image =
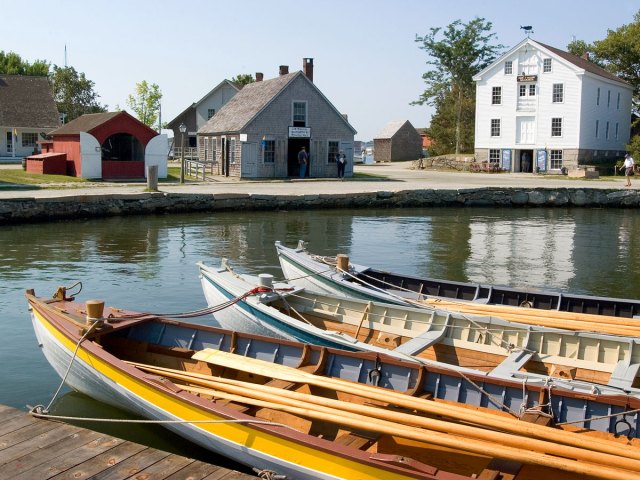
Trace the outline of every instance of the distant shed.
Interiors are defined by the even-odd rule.
[[[419,133],[408,120],[404,121],[396,121],[388,123],[374,138],[375,161],[378,162],[413,160],[420,158],[422,154],[422,139]]]

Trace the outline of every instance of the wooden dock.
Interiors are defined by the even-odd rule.
[[[255,480],[256,477],[192,459],[187,458],[61,422],[38,419],[22,411],[0,404],[0,480],[83,480],[87,479],[114,480],[126,479],[173,480]]]

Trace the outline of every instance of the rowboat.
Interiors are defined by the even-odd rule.
[[[400,360],[374,352],[356,353],[225,330],[146,313],[129,312],[92,299],[83,304],[67,297],[64,287],[51,298],[38,298],[31,289],[26,294],[38,343],[51,366],[73,388],[103,402],[126,408],[144,417],[168,422],[165,427],[200,445],[250,466],[263,478],[320,479],[424,479],[457,480],[476,478],[542,478],[625,480],[640,473],[640,450],[631,425],[625,409],[640,409],[639,399],[560,392],[545,400],[545,390],[535,386],[504,383],[486,383],[482,377],[457,377],[455,383],[467,392],[503,394],[501,408],[469,408],[461,403],[435,400],[433,392],[451,380],[452,372]],[[604,405],[618,418],[611,426],[617,429],[621,421],[629,426],[630,438],[567,425],[554,427],[527,422],[528,418],[541,418],[547,402],[563,419],[582,403],[581,415]],[[517,418],[501,409],[520,404],[528,411]]]
[[[215,321],[223,328],[305,342],[354,351],[369,351],[388,354],[399,359],[432,364],[459,371],[562,388],[580,392],[599,392],[603,394],[640,396],[638,372],[640,368],[639,330],[629,327],[626,335],[609,335],[597,332],[581,332],[522,324],[488,316],[470,315],[446,310],[421,308],[362,300],[312,292],[304,288],[286,283],[274,283],[271,275],[254,276],[236,273],[224,260],[220,268],[211,268],[199,262],[201,284],[209,306],[230,302],[231,306],[215,314]],[[258,294],[247,294],[259,290]]]
[[[560,325],[564,328],[571,328],[571,321],[621,324],[617,317],[631,319],[640,315],[640,300],[580,295],[562,292],[542,291],[423,278],[391,273],[352,263],[345,254],[332,257],[315,255],[306,251],[304,242],[300,241],[295,249],[285,247],[280,242],[276,242],[277,253],[285,278],[310,290],[363,299],[383,301],[391,303],[417,305],[424,303],[441,308],[483,315],[494,315],[519,321],[529,318],[531,324],[541,324],[536,319],[548,319],[547,326]],[[575,324],[575,330],[585,329],[584,324]]]

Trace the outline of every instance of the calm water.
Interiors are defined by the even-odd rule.
[[[52,295],[58,285],[69,286],[80,280],[84,288],[78,299],[103,298],[107,303],[135,310],[181,312],[205,306],[195,264],[198,260],[217,265],[224,256],[241,272],[281,274],[273,245],[277,239],[292,247],[301,239],[309,240],[311,252],[329,255],[346,252],[354,262],[411,274],[467,281],[558,289],[604,296],[637,297],[640,278],[640,213],[631,210],[495,209],[408,209],[399,210],[344,210],[340,211],[206,214],[136,217],[5,227],[0,228],[0,328],[4,340],[0,349],[0,403],[24,409],[25,405],[48,404],[60,381],[39,351],[30,323],[23,294],[27,288],[35,288],[37,295]],[[55,403],[56,413],[111,417],[123,414],[80,395],[68,393]],[[141,439],[158,436],[156,429],[135,429]]]

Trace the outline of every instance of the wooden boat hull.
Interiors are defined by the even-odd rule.
[[[519,289],[507,287],[459,282],[427,278],[421,278],[382,271],[352,263],[349,273],[339,272],[331,262],[320,262],[320,257],[309,254],[301,241],[296,249],[287,248],[277,241],[276,246],[280,263],[286,279],[296,279],[294,284],[320,292],[350,296],[362,299],[385,301],[392,303],[406,304],[411,300],[422,300],[429,297],[437,297],[468,302],[504,306],[529,308],[588,315],[633,318],[640,315],[640,301],[636,300],[571,294],[556,292]]]
[[[635,451],[636,440],[618,442],[609,435],[604,443],[599,432],[587,432],[586,442],[572,437],[578,433],[561,433],[561,444],[549,444],[550,452],[533,456],[509,446],[489,444],[479,447],[477,439],[455,440],[447,429],[470,431],[466,425],[488,414],[451,404],[441,405],[440,411],[447,417],[453,409],[464,410],[462,426],[452,421],[443,435],[413,424],[440,422],[418,414],[398,412],[397,405],[419,409],[439,403],[419,398],[431,394],[435,377],[452,386],[444,377],[452,372],[405,362],[375,353],[353,353],[228,331],[109,308],[94,328],[85,323],[84,305],[64,299],[44,300],[28,294],[35,332],[44,353],[59,374],[69,371],[68,382],[79,391],[154,419],[185,421],[166,426],[196,443],[258,469],[289,478],[408,479],[461,480],[498,471],[489,454],[469,453],[478,447],[505,459],[507,450],[530,463],[517,466],[514,480],[544,477],[570,479],[598,478],[627,479],[629,473],[610,459],[624,451],[618,460],[640,472],[640,453]],[[391,407],[388,413],[407,420],[399,424],[367,418],[366,430],[391,432],[363,438],[352,428],[329,429],[325,415],[315,419],[311,413],[273,415],[275,406],[236,408],[252,404],[250,398],[224,400],[223,391],[203,394],[192,386],[201,376],[212,380],[225,378],[252,390],[266,387],[259,378],[280,378],[282,369],[297,372],[289,385],[314,385],[330,395],[313,395],[334,402],[331,387],[341,398],[340,405],[352,405],[361,393],[375,391],[369,402],[382,408],[364,407],[385,415],[385,405]],[[563,409],[574,400],[583,402],[584,411],[591,411],[587,402],[606,402],[610,410],[640,407],[640,400],[590,395],[571,396],[558,394]],[[544,390],[526,385],[516,385],[512,393],[523,392],[523,407],[543,397]],[[485,384],[481,377],[457,378],[457,384],[478,382],[472,389],[500,395],[499,384]],[[554,457],[557,449],[580,442],[580,457]],[[502,431],[508,417],[496,412],[490,422]],[[540,426],[536,438],[552,435],[560,440],[555,430]],[[497,433],[498,437],[521,443],[519,435]],[[530,429],[523,422],[508,419],[515,430]],[[473,427],[474,435],[495,437],[494,433]],[[177,373],[188,373],[189,381],[176,383]],[[277,380],[281,395],[287,397],[282,380]],[[606,459],[592,453],[607,448]],[[425,459],[433,460],[437,465],[424,464]],[[202,420],[224,423],[193,423]],[[410,440],[412,434],[424,440]],[[342,381],[340,391],[334,386]],[[561,465],[560,472],[551,465]]]
[[[166,428],[203,447],[262,471],[271,471],[288,478],[315,479],[359,478],[372,480],[381,478],[398,479],[422,478],[427,479],[460,480],[470,478],[420,464],[420,469],[416,470],[377,460],[368,452],[339,448],[327,441],[299,433],[279,424],[260,425],[251,423],[256,419],[203,400],[188,392],[182,390],[161,377],[145,374],[109,353],[109,343],[105,334],[97,341],[89,339],[82,343],[75,358],[73,354],[82,332],[77,324],[66,322],[62,312],[83,310],[70,302],[60,302],[55,309],[35,297],[28,296],[36,336],[46,358],[59,375],[63,376],[71,364],[66,381],[72,388],[96,399],[133,412],[150,419],[186,422],[166,424]],[[274,350],[284,352],[280,360],[285,362],[298,362],[306,352],[304,345],[295,346],[288,357],[286,344],[239,336],[233,332],[224,332],[214,328],[171,321],[152,323],[147,319],[126,321],[112,329],[121,331],[116,337],[132,346],[142,343],[152,335],[157,349],[163,348],[168,351],[180,350],[182,345],[228,348],[235,345],[257,348],[251,354],[273,355]],[[390,387],[396,382],[399,389],[406,388],[409,377],[392,374],[387,383]],[[230,421],[230,423],[194,424],[190,420]],[[368,364],[375,365],[376,358],[369,358]],[[243,419],[249,423],[234,423]]]

